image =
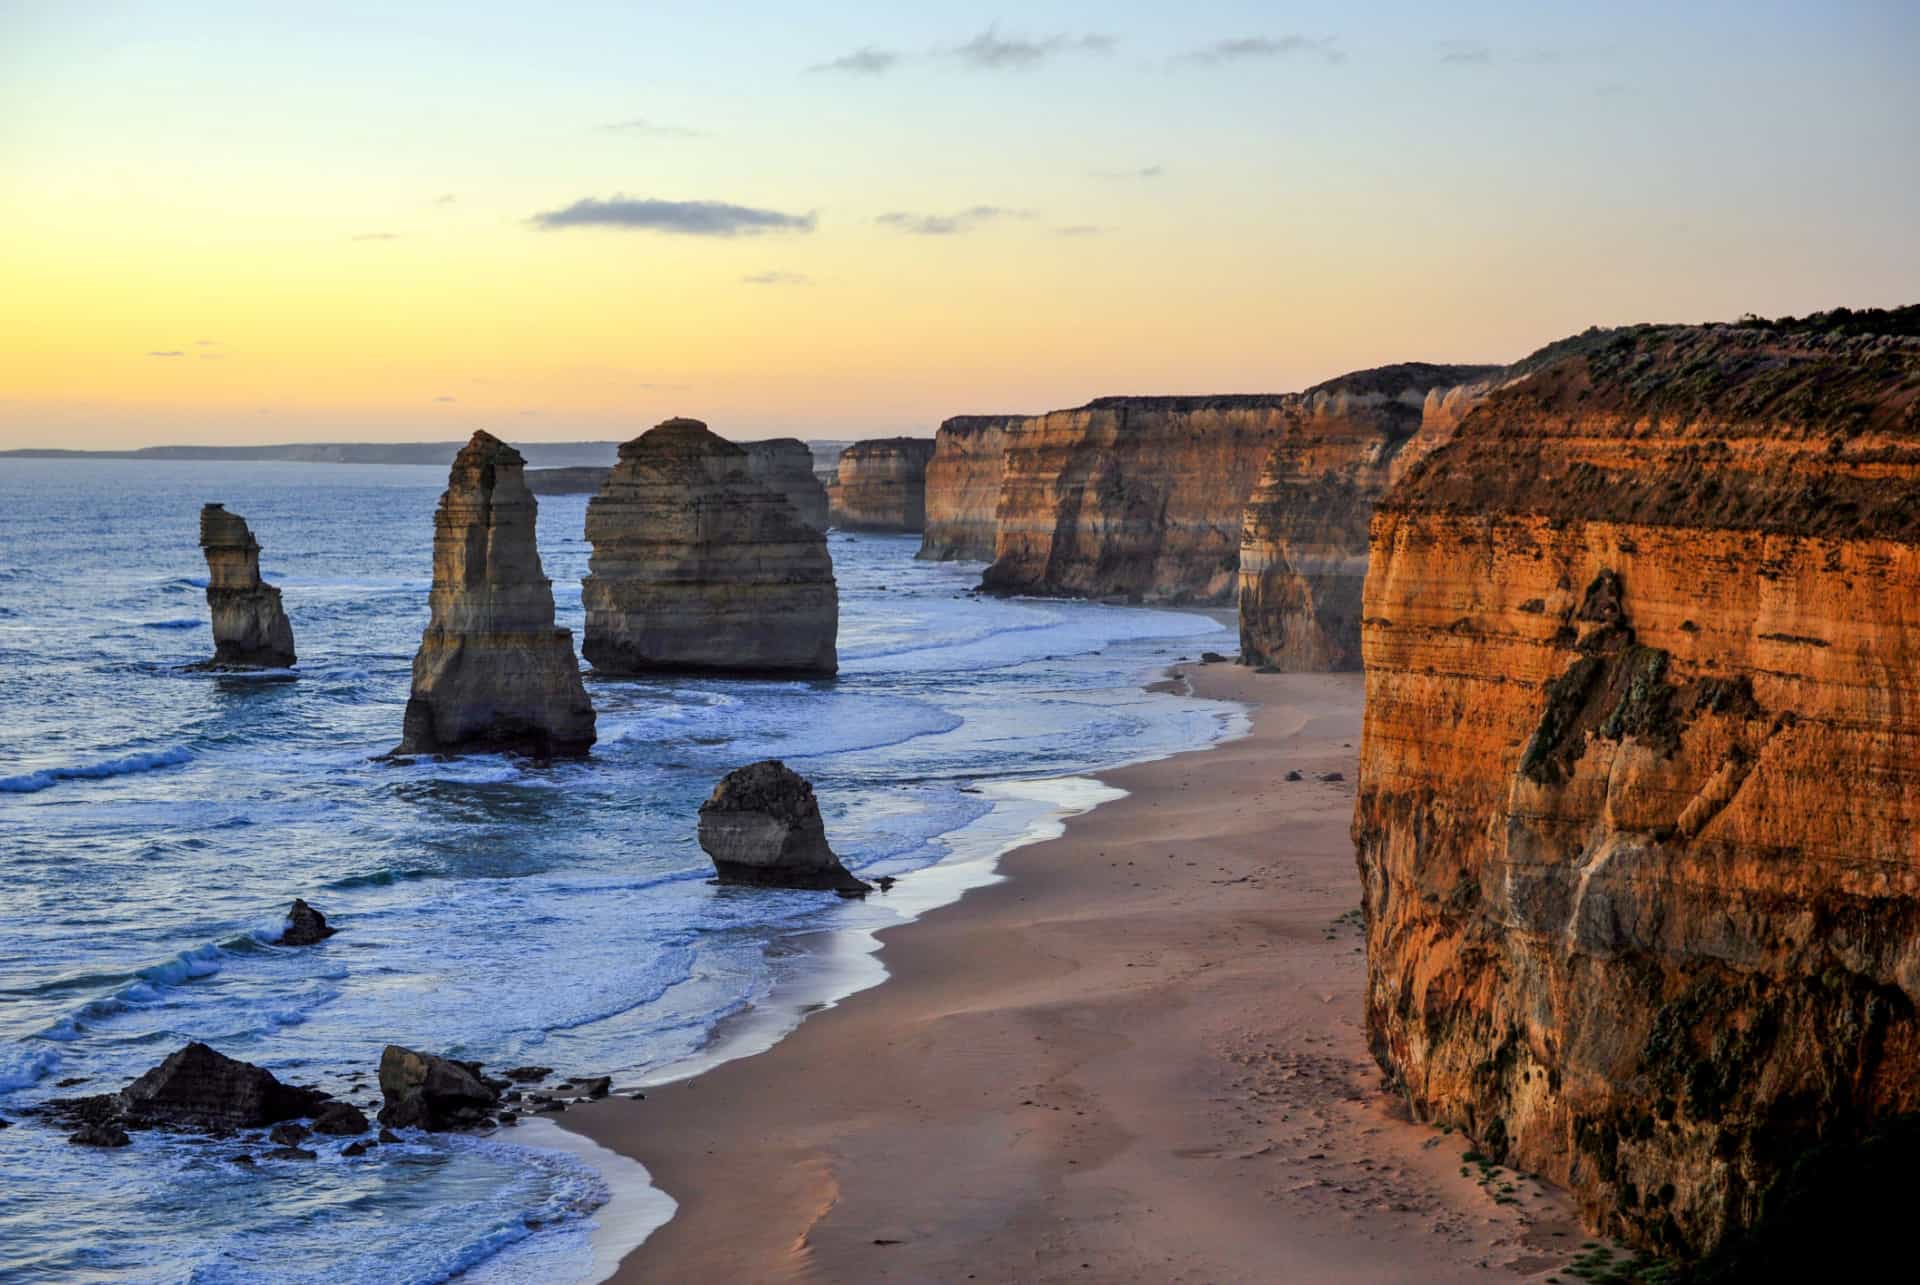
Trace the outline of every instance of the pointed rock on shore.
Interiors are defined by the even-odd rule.
[[[865,893],[871,886],[847,871],[829,845],[811,784],[777,760],[765,760],[727,774],[700,808],[698,840],[715,864],[719,882],[802,889]]]
[[[570,631],[555,627],[551,583],[543,574],[535,539],[536,502],[524,483],[524,459],[515,449],[486,432],[477,432],[456,457],[437,512],[430,622],[414,662],[412,692],[406,710],[402,742],[393,753],[513,752],[542,757],[585,754],[595,740],[595,716],[575,659]]]
[[[200,543],[208,565],[207,601],[211,610],[215,650],[212,666],[283,668],[292,666],[296,660],[292,630],[281,601],[281,590],[263,582],[259,570],[260,547],[241,515],[228,513],[220,503],[207,503],[200,514]]]
[[[320,1091],[282,1083],[268,1070],[224,1055],[203,1043],[193,1041],[123,1088],[115,1103],[121,1115],[147,1123],[207,1127],[256,1128],[311,1115],[328,1100]]]
[[[588,505],[585,530],[594,550],[582,591],[587,620],[582,652],[598,671],[622,676],[665,671],[828,675],[837,671],[838,596],[824,534],[805,523],[782,494],[754,477],[747,452],[713,433],[700,421],[675,418],[624,444],[606,487]]]

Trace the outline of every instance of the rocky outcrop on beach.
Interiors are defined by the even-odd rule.
[[[1423,433],[1448,433],[1477,388],[1484,396],[1499,368],[1409,363],[1346,375],[1308,390],[1289,405],[1288,423],[1271,448],[1244,510],[1239,557],[1239,626],[1243,661],[1301,673],[1360,669],[1361,590],[1367,570],[1369,521],[1374,507]]]
[[[829,524],[828,491],[815,472],[814,454],[805,442],[793,437],[739,443],[747,453],[749,474],[757,481],[785,497],[803,523],[814,530],[825,531]]]
[[[477,432],[456,457],[435,517],[434,571],[430,619],[414,662],[412,692],[406,707],[403,738],[395,753],[513,752],[542,757],[585,754],[595,740],[595,717],[575,659],[570,631],[556,627],[550,581],[543,575],[535,537],[536,502],[524,483],[522,455],[486,432]]]
[[[283,1083],[268,1070],[221,1054],[204,1043],[193,1042],[179,1050],[129,1084],[117,1096],[118,1113],[130,1120],[147,1124],[184,1127],[264,1128],[283,1121],[310,1116],[327,1101],[326,1093]]]
[[[1545,352],[1524,377],[1491,393],[1380,502],[1364,599],[1365,727],[1354,825],[1368,933],[1367,1031],[1374,1054],[1420,1117],[1464,1129],[1488,1157],[1565,1183],[1598,1227],[1683,1256],[1710,1250],[1760,1217],[1773,1182],[1804,1152],[1852,1145],[1876,1125],[1920,1107],[1920,602],[1920,337],[1874,337],[1870,313],[1791,326],[1643,327],[1582,336]]]
[[[675,418],[620,447],[620,461],[604,488],[587,506],[586,535],[594,546],[582,592],[587,621],[582,653],[601,674],[632,675],[665,671],[829,675],[837,670],[838,595],[824,534],[804,522],[782,494],[754,478],[747,451],[711,432],[699,421]]]
[[[721,780],[699,810],[698,841],[714,862],[719,882],[864,894],[871,886],[848,872],[829,846],[812,784],[777,760],[766,760],[735,770]]]
[[[279,945],[294,946],[314,945],[339,931],[327,923],[325,915],[301,899],[295,899],[286,918],[286,925],[277,941]]]
[[[483,1126],[497,1107],[508,1082],[484,1077],[480,1064],[417,1052],[395,1044],[384,1048],[379,1070],[379,1082],[384,1104],[377,1117],[380,1124],[393,1129],[415,1127],[431,1131],[448,1131]]]
[[[835,481],[828,487],[831,524],[839,529],[884,532],[920,532],[926,523],[926,470],[935,448],[933,439],[905,437],[857,441],[839,456]]]
[[[200,542],[208,567],[207,600],[211,611],[215,650],[213,666],[280,668],[292,666],[296,660],[292,630],[282,605],[281,590],[262,581],[259,566],[260,547],[242,516],[227,512],[220,503],[207,503],[200,513]]]
[[[930,560],[965,560],[992,561],[996,551],[997,518],[1009,437],[1032,417],[1015,415],[969,415],[949,418],[940,425],[925,473],[925,528],[919,558]]]
[[[594,494],[602,488],[611,469],[606,467],[572,467],[525,470],[524,477],[527,488],[533,495]]]

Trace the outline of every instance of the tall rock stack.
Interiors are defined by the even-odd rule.
[[[1427,406],[1457,406],[1444,392],[1491,378],[1499,368],[1411,363],[1346,375],[1308,390],[1298,398],[1293,421],[1276,440],[1245,508],[1239,557],[1239,621],[1242,657],[1247,663],[1300,672],[1359,670],[1361,595],[1367,568],[1369,518],[1410,447],[1424,431]]]
[[[749,473],[760,483],[784,495],[804,524],[823,532],[830,522],[827,489],[816,474],[813,452],[804,441],[794,438],[779,438],[741,444],[748,454]]]
[[[207,593],[216,648],[212,666],[284,668],[296,662],[292,630],[281,601],[281,590],[263,582],[259,569],[260,547],[242,516],[227,512],[220,503],[207,503],[200,513],[200,543],[209,569]]]
[[[626,443],[605,488],[588,505],[585,533],[594,546],[582,594],[587,617],[583,654],[602,674],[635,675],[666,671],[829,676],[837,670],[838,597],[824,533],[806,524],[783,495],[754,478],[747,451],[717,436],[695,419],[673,419]]]
[[[936,432],[934,453],[927,465],[925,479],[925,527],[919,559],[991,561],[995,555],[998,507],[1009,440],[1032,417],[1015,415],[971,415],[948,418]]]
[[[935,448],[935,441],[923,438],[899,437],[856,442],[840,455],[835,482],[829,488],[831,524],[840,529],[885,532],[921,532],[926,524],[926,470]]]
[[[536,544],[536,502],[524,483],[524,458],[512,447],[485,432],[477,432],[456,457],[436,514],[431,618],[413,665],[413,685],[398,753],[513,752],[543,757],[585,754],[595,740],[595,713],[583,685],[569,630],[557,628],[550,582],[543,574]]]
[[[1920,1104],[1920,332],[1920,308],[1897,314],[1832,314],[1789,325],[1633,328],[1561,344],[1468,413],[1448,441],[1410,469],[1376,509],[1364,600],[1365,722],[1354,827],[1367,923],[1366,1027],[1372,1051],[1420,1116],[1464,1129],[1487,1157],[1564,1182],[1599,1227],[1685,1256],[1711,1249],[1756,1220],[1770,1184],[1817,1144],[1845,1147]]]

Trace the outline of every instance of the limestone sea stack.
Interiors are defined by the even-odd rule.
[[[524,459],[515,449],[482,430],[457,454],[436,514],[431,616],[416,658],[399,753],[514,752],[541,758],[585,754],[595,740],[595,712],[584,688],[569,630],[556,628],[551,584],[542,571],[535,535],[536,502],[524,483]]]
[[[824,534],[804,522],[784,496],[753,477],[747,452],[692,419],[672,419],[625,444],[605,488],[588,504],[585,533],[594,546],[582,592],[587,617],[583,653],[599,673],[633,675],[666,671],[829,676],[837,670],[838,596]]]
[[[1399,471],[1401,458],[1425,431],[1428,407],[1456,414],[1466,387],[1489,389],[1498,367],[1410,363],[1350,374],[1309,389],[1297,399],[1290,424],[1273,445],[1245,508],[1239,554],[1239,623],[1243,661],[1304,673],[1360,669],[1361,592],[1367,569],[1369,520],[1375,505]],[[1437,415],[1432,432],[1440,432],[1449,420]]]
[[[766,760],[730,772],[700,807],[698,841],[714,862],[719,882],[854,893],[869,891],[870,886],[847,871],[829,845],[811,784],[778,760]]]
[[[926,438],[896,437],[855,442],[840,455],[835,482],[829,488],[831,524],[839,529],[884,532],[921,532],[926,522],[926,470],[935,448],[935,441]]]
[[[1920,1110],[1920,416],[1920,308],[1735,326],[1634,328],[1569,340],[1465,414],[1449,440],[1412,467],[1376,509],[1362,623],[1366,709],[1354,828],[1367,922],[1366,1028],[1373,1053],[1420,1117],[1464,1129],[1487,1157],[1565,1183],[1598,1227],[1682,1256],[1705,1253],[1756,1221],[1773,1181],[1815,1147],[1848,1148],[1884,1122]]]
[[[740,443],[747,453],[749,472],[754,479],[785,497],[803,523],[816,530],[824,531],[830,522],[827,490],[816,474],[813,453],[806,443],[794,437]]]
[[[1012,415],[968,415],[946,419],[936,432],[934,452],[926,467],[924,535],[919,559],[992,561],[995,555],[998,507],[1009,438],[1031,417]]]
[[[260,547],[242,516],[227,512],[220,503],[207,503],[200,513],[200,542],[208,567],[207,600],[210,606],[216,651],[211,663],[216,666],[286,668],[296,662],[292,629],[281,602],[281,590],[262,581],[259,569]]]

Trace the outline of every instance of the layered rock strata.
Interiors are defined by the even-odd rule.
[[[585,754],[595,739],[595,717],[575,659],[570,631],[556,627],[551,586],[542,570],[535,537],[536,502],[524,483],[524,459],[510,445],[478,431],[456,457],[435,517],[434,572],[430,619],[417,654],[399,754],[459,752],[515,752],[541,757]]]
[[[860,894],[870,890],[870,886],[847,871],[828,843],[812,784],[777,760],[765,760],[727,774],[699,809],[698,841],[714,862],[718,882]]]
[[[813,453],[805,442],[793,437],[740,443],[747,453],[749,473],[758,482],[784,496],[804,525],[823,532],[829,524],[828,490],[815,473]]]
[[[926,523],[926,470],[935,448],[933,439],[897,437],[856,442],[840,455],[834,482],[828,487],[831,524],[839,529],[883,532],[920,532]]]
[[[937,430],[934,451],[925,471],[925,524],[922,547],[917,556],[922,559],[992,561],[995,555],[1000,494],[1009,439],[1031,416],[974,416],[949,417]]]
[[[216,666],[284,668],[296,662],[293,633],[282,605],[281,590],[262,581],[259,568],[260,547],[242,516],[227,512],[220,503],[207,503],[200,513],[200,542],[208,567],[207,599],[211,612],[216,652],[211,663]]]
[[[838,592],[823,532],[805,524],[784,496],[754,478],[746,451],[710,432],[700,421],[675,418],[620,447],[620,460],[603,491],[588,504],[585,533],[594,546],[582,592],[587,618],[583,653],[598,671],[619,676],[671,671],[828,675],[837,670]]]
[[[1376,511],[1364,601],[1365,726],[1355,824],[1368,938],[1367,1032],[1375,1055],[1422,1117],[1463,1128],[1489,1157],[1566,1183],[1598,1226],[1681,1255],[1707,1251],[1758,1218],[1773,1180],[1811,1144],[1847,1144],[1881,1121],[1920,1109],[1920,428],[1920,340],[1748,327],[1638,329],[1582,337],[1469,412],[1448,442],[1412,467]]]
[[[1466,409],[1491,389],[1498,367],[1411,363],[1350,374],[1308,390],[1289,407],[1290,421],[1273,444],[1244,510],[1238,566],[1239,625],[1242,657],[1247,663],[1305,672],[1360,669],[1361,591],[1367,568],[1369,520],[1374,506],[1423,438],[1448,434]]]

